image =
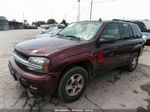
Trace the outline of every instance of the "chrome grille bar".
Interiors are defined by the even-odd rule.
[[[42,66],[33,64],[25,60],[19,56],[15,53],[13,55],[15,59],[15,60],[24,65],[28,67],[31,67],[32,68],[41,70],[43,67]]]

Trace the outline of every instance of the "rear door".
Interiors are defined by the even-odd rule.
[[[131,52],[133,48],[136,44],[135,42],[134,44],[134,39],[135,41],[134,37],[133,32],[130,25],[127,23],[122,23],[121,26],[121,39],[116,43],[118,47],[116,53],[117,56],[120,60],[120,64],[126,63],[128,61],[130,57]]]
[[[131,24],[132,29],[134,34],[134,40],[132,41],[134,44],[134,48],[131,50],[141,49],[142,51],[144,44],[144,42],[142,38],[142,34],[140,28],[139,29],[138,25],[134,24]]]

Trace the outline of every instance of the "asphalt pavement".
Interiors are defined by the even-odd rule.
[[[85,92],[80,99],[74,102],[70,103],[62,103],[59,99],[52,97],[49,95],[43,95],[33,96],[29,94],[22,88],[18,82],[14,81],[8,69],[8,62],[9,58],[12,54],[15,45],[20,42],[31,39],[37,34],[39,34],[40,30],[11,30],[7,31],[0,31],[0,109],[22,109],[31,111],[35,109],[39,111],[52,109],[56,109],[55,111],[62,109],[69,110],[73,109],[78,110],[83,109],[96,109],[99,111],[112,111],[115,109],[124,109],[120,112],[131,110],[135,112],[148,112],[148,109],[150,109],[150,59],[149,61],[150,55],[150,47],[145,47],[143,54],[140,58],[137,68],[134,72],[129,72],[124,70],[120,68],[107,73],[101,75],[93,79],[88,86]],[[89,110],[87,111],[93,111]]]

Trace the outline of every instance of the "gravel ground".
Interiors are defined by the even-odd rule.
[[[8,67],[8,60],[13,50],[15,44],[19,43],[19,42],[33,38],[33,36],[39,33],[39,30],[11,30],[9,31],[0,31],[0,109],[23,109],[32,111],[32,110],[36,109],[39,111],[49,109],[69,109],[67,110],[76,109],[98,109],[98,111],[114,111],[111,109],[124,109],[120,111],[122,112],[131,110],[129,111],[140,112],[148,112],[148,109],[150,109],[150,63],[149,59],[150,55],[150,47],[145,47],[143,54],[140,58],[138,68],[133,72],[128,72],[121,69],[117,69],[107,73],[101,75],[92,80],[88,86],[85,92],[79,100],[71,103],[64,103],[60,102],[58,98],[52,98],[48,95],[38,96],[34,96],[27,94],[18,82],[14,81],[9,72]]]

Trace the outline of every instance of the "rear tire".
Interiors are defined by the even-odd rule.
[[[139,57],[138,53],[134,53],[131,58],[129,63],[126,67],[127,70],[131,72],[135,70],[137,66]]]
[[[66,102],[71,102],[76,100],[82,95],[85,90],[87,83],[88,79],[88,75],[87,71],[83,68],[78,66],[79,67],[74,67],[68,70],[64,75],[60,81],[58,88],[58,95],[61,101]]]

